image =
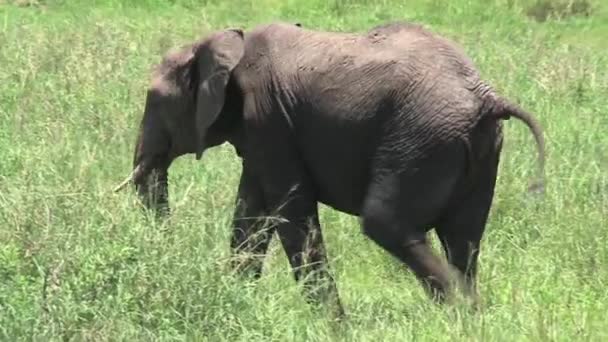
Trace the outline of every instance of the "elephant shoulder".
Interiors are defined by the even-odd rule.
[[[251,87],[268,82],[272,74],[280,73],[278,69],[285,68],[284,61],[288,60],[287,56],[295,52],[291,45],[302,32],[302,28],[292,23],[276,22],[255,27],[246,34],[244,54],[237,71],[240,77],[246,85]]]
[[[262,64],[267,61],[271,54],[275,54],[280,51],[283,44],[289,40],[289,38],[298,35],[299,27],[293,24],[279,22],[275,23],[267,24],[255,27],[247,33],[245,41],[245,56],[244,60],[251,65],[256,64]]]

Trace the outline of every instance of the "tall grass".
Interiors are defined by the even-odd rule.
[[[0,6],[0,339],[5,340],[224,340],[228,341],[343,340],[606,340],[608,336],[608,132],[608,63],[605,38],[608,34],[608,5],[596,0],[590,17],[571,17],[539,23],[525,15],[534,2],[519,0],[469,1],[322,1],[236,0],[48,1],[25,6],[12,2]],[[494,203],[482,247],[479,284],[484,303],[479,313],[460,307],[440,307],[430,303],[411,273],[361,234],[357,219],[322,207],[321,215],[332,266],[349,318],[340,328],[329,323],[325,316],[305,306],[280,247],[273,242],[263,278],[257,283],[236,278],[227,268],[230,217],[240,163],[228,144],[211,151],[201,163],[184,156],[170,169],[170,194],[174,211],[170,224],[156,226],[136,209],[136,196],[127,192],[115,195],[110,190],[128,171],[150,68],[166,50],[215,29],[231,26],[248,27],[273,20],[296,21],[312,28],[361,31],[385,21],[397,19],[415,20],[460,42],[497,89],[535,114],[544,126],[548,143],[548,191],[542,200],[528,197],[524,190],[535,169],[535,147],[527,128],[516,120],[506,122],[506,141]]]

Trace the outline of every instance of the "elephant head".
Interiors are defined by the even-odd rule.
[[[244,33],[238,29],[231,29],[215,33],[176,52],[167,54],[153,72],[151,82],[147,92],[145,106],[135,147],[132,173],[113,191],[119,191],[132,182],[145,206],[161,214],[169,213],[167,184],[168,168],[174,159],[184,154],[195,153],[198,161],[206,148],[226,142],[227,137],[210,129],[222,115],[227,97],[227,89],[232,72],[242,58],[244,51]]]

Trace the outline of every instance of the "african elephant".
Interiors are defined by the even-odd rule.
[[[391,22],[362,33],[322,32],[286,23],[260,25],[247,32],[237,28],[215,32],[163,58],[153,73],[135,148],[132,173],[116,190],[132,181],[147,207],[168,214],[167,171],[174,158],[193,152],[198,161],[206,149],[228,142],[233,145],[243,164],[238,189],[231,246],[235,255],[264,254],[275,231],[292,265],[296,280],[309,279],[303,284],[324,286],[321,292],[306,291],[311,302],[332,301],[342,310],[335,284],[326,265],[327,259],[317,211],[318,202],[361,219],[363,233],[408,266],[431,296],[442,302],[454,287],[449,269],[458,270],[460,283],[474,293],[480,243],[492,202],[503,139],[501,120],[516,116],[530,128],[537,142],[541,188],[544,181],[544,140],[541,128],[531,115],[499,95],[480,76],[474,65],[458,45],[415,23]],[[427,243],[426,233],[433,228],[441,241],[449,263],[443,264]],[[239,266],[259,277],[262,259],[250,256]],[[255,217],[280,216],[264,234]]]

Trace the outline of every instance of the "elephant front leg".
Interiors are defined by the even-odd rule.
[[[281,203],[275,211],[277,226],[277,233],[290,264],[296,281],[302,285],[308,303],[314,305],[328,305],[335,317],[341,319],[344,315],[344,310],[340,301],[335,281],[330,272],[326,250],[317,210],[317,203],[312,196],[308,195],[306,190],[293,191]]]
[[[323,306],[328,305],[336,318],[340,319],[344,314],[335,282],[329,271],[327,256],[319,222],[316,193],[313,182],[301,157],[300,152],[292,140],[291,132],[288,127],[283,127],[283,121],[277,122],[252,122],[248,124],[248,145],[256,147],[249,149],[246,156],[254,166],[262,186],[264,199],[272,221],[275,225],[280,241],[287,256],[297,282],[303,285],[308,303]],[[269,115],[265,117],[282,118],[282,115]],[[257,117],[256,113],[247,115],[244,117]],[[244,107],[255,107],[250,104]]]
[[[233,219],[233,230],[230,244],[233,257],[232,268],[240,274],[249,275],[256,279],[260,277],[266,252],[271,241],[274,230],[274,226],[271,221],[267,219],[267,213],[262,190],[258,181],[247,166],[243,163],[243,170],[240,181],[239,186]]]
[[[344,310],[340,301],[335,281],[329,270],[327,255],[315,204],[315,212],[308,216],[295,216],[280,224],[277,231],[279,238],[291,265],[296,281],[303,285],[307,301],[311,304],[329,304],[335,316],[339,318],[344,317]]]

